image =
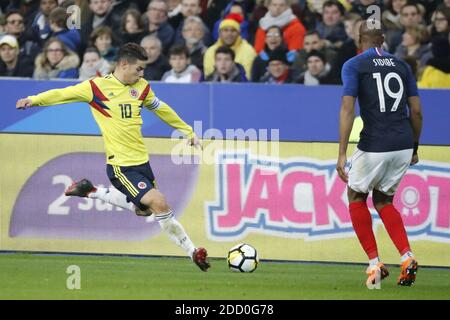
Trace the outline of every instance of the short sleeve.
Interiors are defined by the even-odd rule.
[[[347,61],[343,66],[341,74],[344,90],[343,88],[343,96],[350,96],[357,97],[358,93],[358,73],[355,60],[351,60]]]

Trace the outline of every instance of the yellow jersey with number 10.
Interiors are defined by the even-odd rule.
[[[112,74],[102,77],[94,78],[75,85],[60,89],[54,89],[29,97],[32,101],[33,106],[47,106],[66,103],[79,102],[86,102],[90,105],[92,112],[104,139],[107,163],[112,165],[127,166],[139,165],[148,161],[148,153],[144,144],[141,131],[142,125],[141,109],[145,108],[152,111],[166,123],[179,130],[190,138],[194,137],[192,127],[186,124],[168,105],[157,98],[146,80],[142,79],[131,85],[125,85]]]

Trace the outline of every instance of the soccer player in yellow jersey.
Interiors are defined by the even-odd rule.
[[[179,130],[188,137],[190,145],[201,148],[201,144],[196,137],[191,126],[187,125],[168,105],[156,97],[147,81],[142,78],[147,58],[146,51],[138,45],[133,43],[124,44],[119,50],[117,64],[113,73],[103,77],[94,78],[66,88],[49,90],[40,94],[17,100],[16,108],[23,109],[35,106],[47,106],[75,102],[87,102],[91,107],[92,113],[103,135],[106,154],[107,172],[110,180],[115,188],[97,188],[87,179],[75,182],[66,191],[66,195],[84,197],[97,198],[112,204],[135,211],[137,215],[146,216],[153,214],[161,227],[179,247],[183,249],[186,253],[202,271],[206,271],[211,266],[207,260],[207,251],[203,248],[196,248],[181,225],[175,218],[164,196],[155,186],[155,179],[150,166],[148,155],[141,132],[142,123],[141,112],[143,108],[150,110],[166,123]]]

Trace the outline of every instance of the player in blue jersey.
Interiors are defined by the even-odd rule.
[[[422,112],[416,84],[410,68],[405,62],[386,52],[381,48],[384,41],[382,29],[370,28],[373,21],[366,21],[361,24],[359,41],[362,53],[346,62],[341,70],[344,89],[340,114],[340,125],[339,154],[336,169],[340,177],[348,186],[349,211],[355,232],[369,259],[367,286],[371,288],[390,273],[379,258],[376,242],[372,227],[372,219],[366,202],[369,192],[372,192],[373,203],[390,237],[401,256],[401,273],[397,281],[398,285],[409,286],[414,283],[418,267],[417,261],[412,252],[400,213],[393,205],[394,194],[409,166],[419,162],[417,153],[422,125]],[[356,98],[358,98],[363,126],[358,144],[350,164],[350,169],[346,173],[345,166],[347,161],[346,152],[354,118],[354,107]]]

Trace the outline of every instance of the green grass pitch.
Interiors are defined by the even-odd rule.
[[[391,276],[382,282],[382,290],[368,290],[365,286],[365,266],[356,265],[274,262],[262,261],[254,273],[247,274],[235,273],[228,270],[225,259],[211,259],[212,267],[207,273],[201,272],[188,258],[109,256],[65,255],[25,253],[0,253],[0,299],[137,299],[170,300],[261,300],[334,299],[450,299],[450,269],[424,268],[419,269],[416,283],[411,287],[398,287],[395,282],[399,272],[398,267],[390,267]],[[69,290],[66,286],[67,279],[70,275],[65,272],[70,265],[77,265],[81,271],[81,290]]]

